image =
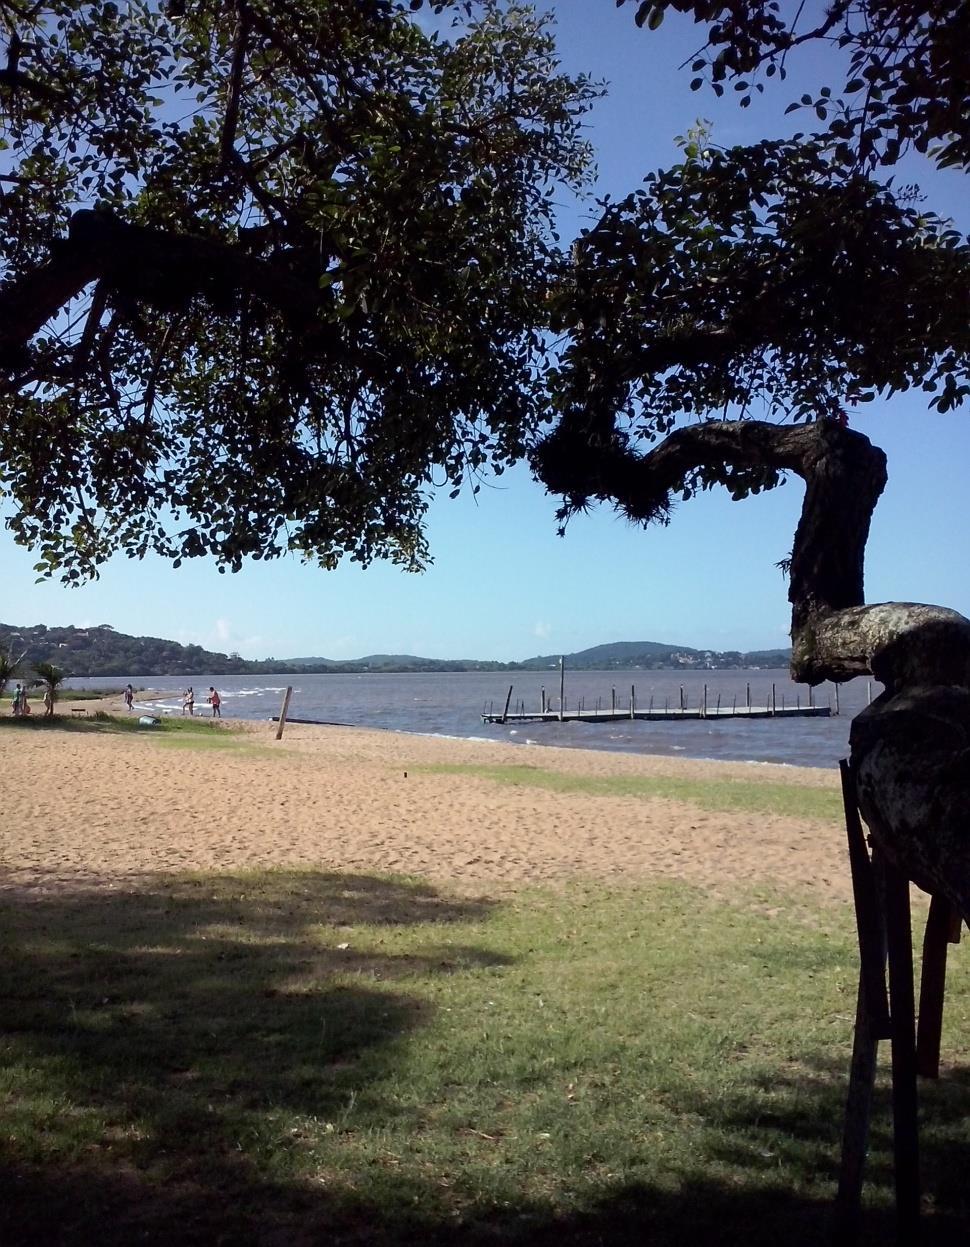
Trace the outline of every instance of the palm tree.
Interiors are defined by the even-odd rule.
[[[52,716],[54,712],[54,705],[57,698],[59,687],[65,678],[65,672],[48,662],[39,662],[34,664],[34,669],[37,675],[45,686],[44,700],[45,708],[45,716]]]
[[[24,653],[15,659],[11,649],[6,654],[0,653],[0,697],[2,697],[10,680],[17,676]]]

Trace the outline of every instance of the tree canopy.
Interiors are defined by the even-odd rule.
[[[363,561],[382,555],[416,566],[426,555],[421,523],[432,480],[453,484],[518,457],[537,418],[545,291],[562,266],[550,206],[557,188],[581,188],[591,165],[579,122],[597,91],[589,81],[560,73],[549,30],[527,7],[487,3],[448,37],[421,29],[406,4],[385,0],[192,0],[30,4],[0,0],[0,23],[8,57],[0,78],[4,149],[0,175],[0,490],[14,537],[40,551],[39,570],[80,579],[116,550],[182,557],[211,553],[223,567],[292,549],[330,567],[344,554]]]
[[[693,90],[708,84],[718,97],[731,85],[744,108],[772,77],[784,82],[788,61],[810,44],[831,52],[833,69],[845,71],[837,92],[825,83],[791,103],[788,110],[809,109],[825,125],[835,153],[842,163],[893,166],[910,145],[945,168],[970,166],[970,10],[964,0],[836,0],[786,5],[769,0],[616,0],[617,7],[634,6],[636,24],[657,30],[668,10],[688,15],[706,29],[706,39],[691,64]]]

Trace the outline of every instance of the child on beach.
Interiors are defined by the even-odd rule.
[[[221,699],[217,690],[210,686],[209,689],[208,701],[212,707],[212,718],[221,717]]]
[[[184,716],[187,712],[190,716],[194,716],[194,692],[192,686],[189,686],[186,691],[183,697],[182,712]]]
[[[124,693],[124,700],[126,708],[131,713],[133,706],[133,688],[130,683],[126,685]]]

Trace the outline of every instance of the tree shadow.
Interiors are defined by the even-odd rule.
[[[353,1171],[281,1163],[281,1139],[295,1157],[332,1126],[338,1138],[349,1115],[373,1132],[398,1118],[389,1076],[403,1040],[428,1019],[432,1005],[403,989],[404,981],[505,964],[510,960],[482,948],[451,944],[446,925],[482,919],[492,903],[442,896],[432,886],[356,875],[280,871],[269,874],[147,880],[111,892],[100,886],[49,894],[4,890],[1,941],[3,1063],[18,1067],[20,1083],[0,1083],[0,1242],[26,1247],[231,1244],[235,1247],[404,1247],[411,1244],[531,1247],[716,1247],[737,1242],[752,1247],[818,1247],[831,1241],[832,1207],[847,1069],[839,1062],[787,1068],[776,1064],[737,1076],[715,1102],[685,1088],[676,1109],[700,1122],[694,1155],[676,1162],[661,1186],[605,1179],[576,1201],[568,1198],[568,1178],[546,1200],[470,1187],[453,1203],[432,1164],[361,1161]],[[939,1084],[923,1084],[923,1156],[928,1202],[923,1247],[970,1242],[966,1175],[970,1154],[970,1072],[946,1071]],[[881,1084],[874,1111],[862,1245],[894,1243],[889,1104]],[[399,952],[390,928],[439,923],[443,939],[430,938]]]
[[[379,928],[469,922],[486,916],[493,902],[443,896],[431,885],[357,875],[275,870],[261,874],[146,878],[119,887],[3,888],[0,912],[0,1017],[4,1062],[18,1071],[6,1098],[11,1131],[0,1131],[0,1167],[7,1198],[0,1213],[0,1242],[87,1242],[106,1208],[125,1205],[130,1234],[96,1235],[107,1242],[182,1241],[181,1205],[219,1190],[260,1190],[268,1185],[253,1160],[276,1117],[335,1128],[356,1107],[389,1120],[395,1107],[381,1101],[380,1078],[395,1043],[428,1018],[428,1001],[394,987],[396,981],[509,963],[501,954],[429,938],[403,952],[374,938]],[[156,1241],[130,1229],[138,1207],[149,1228],[159,1217],[168,1227]]]

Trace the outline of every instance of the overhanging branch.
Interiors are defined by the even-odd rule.
[[[251,294],[279,312],[296,331],[312,331],[316,348],[330,341],[325,328],[314,318],[321,299],[317,281],[279,263],[263,260],[232,244],[128,224],[102,212],[80,211],[73,217],[68,238],[59,244],[49,262],[0,287],[0,368],[19,361],[32,338],[92,281],[102,280],[108,288],[159,308],[180,309],[194,295],[205,295],[218,304],[229,302],[242,292]]]

